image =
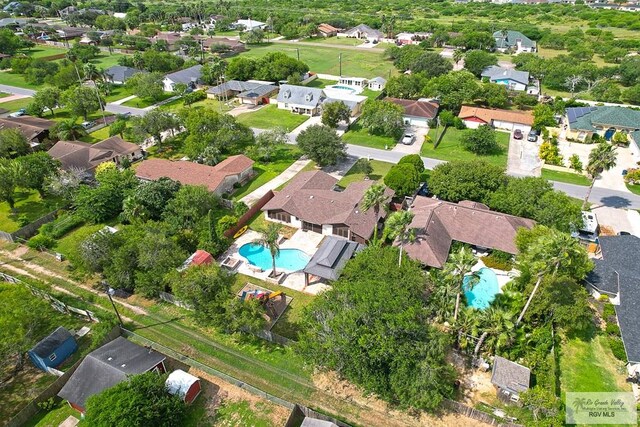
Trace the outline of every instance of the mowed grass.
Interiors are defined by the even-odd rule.
[[[108,138],[109,138],[109,126],[107,126],[100,129],[85,136],[80,138],[81,141],[91,143],[96,143],[104,140]]]
[[[0,230],[10,233],[16,231],[25,225],[64,205],[64,201],[57,197],[49,196],[44,199],[41,198],[37,191],[28,189],[18,188],[14,193],[15,205],[14,210],[10,208],[7,202],[0,203]]]
[[[215,99],[209,98],[192,104],[185,107],[183,99],[179,98],[169,102],[157,108],[173,112],[177,112],[185,108],[210,108],[216,111],[224,113],[229,111],[234,107],[225,103]]]
[[[79,252],[80,243],[84,241],[89,236],[102,229],[107,225],[111,226],[115,225],[115,220],[107,224],[90,224],[81,226],[68,233],[62,238],[57,240],[56,246],[54,248],[55,251],[63,254],[73,265],[80,265],[81,259]]]
[[[127,101],[120,105],[137,108],[145,108],[156,104],[175,95],[168,93],[163,93],[162,97],[158,100],[154,100],[146,98],[141,98],[137,97]]]
[[[298,57],[296,49],[299,49],[301,61],[307,64],[312,72],[336,75],[340,75],[340,65],[339,54],[342,53],[342,75],[347,75],[370,78],[378,76],[388,76],[390,72],[393,74],[397,73],[392,63],[384,59],[382,52],[377,51],[373,52],[365,49],[361,51],[353,50],[342,50],[338,47],[328,47],[306,46],[302,43],[295,46],[287,44],[266,44],[252,47],[239,55],[256,58],[260,58],[269,52],[282,52],[294,58]]]
[[[421,150],[421,156],[448,161],[454,161],[459,160],[463,161],[482,160],[497,166],[506,167],[507,163],[509,141],[510,139],[510,134],[506,132],[496,131],[496,137],[500,150],[494,154],[486,155],[478,155],[464,149],[460,142],[462,135],[466,130],[459,130],[453,127],[448,127],[439,145],[434,150],[436,131],[432,128],[428,134],[434,143],[424,143]],[[438,133],[442,132],[442,128],[439,128]]]
[[[328,80],[318,78],[314,80],[305,85],[308,87],[319,88],[324,88],[328,86],[334,85],[338,83],[338,81],[332,80]]]
[[[545,179],[552,181],[562,182],[572,184],[584,186],[590,186],[590,180],[585,176],[581,174],[569,172],[558,171],[546,168],[543,167],[541,176]]]
[[[234,195],[234,199],[238,200],[270,181],[279,175],[300,157],[301,153],[297,146],[291,145],[280,145],[276,150],[274,155],[267,161],[259,161],[255,163],[253,168],[255,173],[254,177],[246,184],[239,188]]]
[[[25,108],[34,100],[30,97],[25,97],[27,98],[23,98],[5,102],[0,102],[0,108],[5,109],[11,112],[14,112],[20,109]],[[45,118],[51,114],[47,112],[45,114]]]
[[[332,37],[315,37],[299,40],[302,42],[309,42],[327,44],[335,45],[354,46],[360,45],[365,43],[365,41],[359,39],[353,38],[340,37],[340,38],[334,36]]]
[[[235,118],[238,122],[252,128],[265,129],[283,128],[290,132],[310,118],[309,116],[291,113],[290,111],[282,109],[278,109],[277,105],[268,105],[258,110],[253,112],[241,114]]]
[[[36,85],[29,83],[28,84],[22,74],[11,73],[3,70],[0,74],[0,84],[23,88],[37,90],[45,85]]]
[[[384,162],[376,160],[371,160],[370,163],[374,171],[369,175],[369,179],[375,181],[379,181],[383,179],[393,165],[392,163]],[[340,186],[345,187],[352,183],[365,180],[366,176],[359,169],[357,164],[352,167],[338,183]]]
[[[631,391],[630,385],[625,383],[625,371],[623,363],[614,358],[605,337],[599,335],[587,340],[579,338],[568,339],[561,347],[560,364],[560,377],[562,392],[615,392],[622,391],[627,392]]]
[[[372,135],[358,123],[354,123],[346,133],[342,137],[345,143],[380,149],[389,149],[395,146],[397,141],[394,138],[385,136]]]
[[[42,410],[24,424],[24,427],[45,427],[58,426],[70,416],[80,419],[79,413],[64,402],[59,402],[55,407],[55,408],[48,412],[42,411]]]
[[[20,53],[24,54],[31,57],[35,59],[40,58],[46,58],[52,56],[63,54],[66,54],[67,50],[66,48],[60,48],[47,45],[38,45],[30,49],[22,50]]]
[[[636,184],[634,185],[630,184],[626,184],[627,189],[633,193],[633,194],[640,195],[640,184]]]

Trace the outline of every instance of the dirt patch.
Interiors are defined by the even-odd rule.
[[[289,409],[257,396],[205,372],[194,368],[190,368],[189,373],[203,379],[203,396],[207,399],[206,406],[207,412],[210,417],[214,416],[216,411],[223,402],[248,402],[251,410],[258,412],[264,415],[268,414],[268,418],[273,426],[281,426],[285,424],[290,414]]]
[[[457,414],[449,413],[438,415],[421,414],[417,416],[413,416],[405,412],[393,409],[385,402],[374,396],[365,396],[359,388],[348,382],[339,379],[336,373],[331,372],[313,374],[314,384],[320,389],[340,399],[355,403],[364,407],[360,413],[361,417],[360,421],[362,425],[377,426],[420,426],[441,427],[462,426],[469,427],[484,426],[485,424]],[[380,413],[385,415],[384,419],[375,413]]]

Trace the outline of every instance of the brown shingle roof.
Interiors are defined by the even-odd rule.
[[[411,227],[417,229],[415,242],[405,244],[404,247],[408,255],[431,267],[442,268],[448,257],[451,244],[453,240],[515,254],[517,250],[515,243],[515,236],[520,227],[532,228],[535,224],[533,220],[500,213],[490,210],[484,205],[479,203],[464,201],[457,204],[424,197],[417,195],[410,209],[414,216]]]
[[[404,114],[408,116],[421,117],[429,119],[433,119],[437,115],[439,108],[439,104],[435,102],[431,101],[410,100],[388,97],[384,100],[391,102],[404,108]]]
[[[325,172],[319,171],[307,171],[299,174],[291,180],[289,184],[263,207],[262,211],[277,210],[283,210],[303,221],[315,224],[345,224],[357,235],[366,239],[370,237],[378,220],[386,215],[385,211],[381,210],[377,219],[372,209],[364,213],[359,206],[365,191],[372,185],[374,181],[364,181],[351,183],[344,191],[335,191],[334,187],[338,180]],[[390,189],[386,189],[386,193],[390,197],[395,193]]]
[[[30,142],[38,138],[42,133],[46,132],[55,125],[55,122],[49,120],[28,116],[24,116],[15,118],[12,117],[0,118],[0,129],[18,129]]]
[[[522,124],[531,126],[533,123],[533,114],[530,112],[510,110],[495,109],[491,109],[467,106],[462,106],[461,110],[458,117],[464,120],[470,118],[477,118],[488,124],[491,124],[493,120]]]
[[[94,168],[103,162],[110,161],[118,157],[128,155],[140,150],[140,146],[124,141],[119,136],[115,136],[95,144],[91,144],[79,141],[58,141],[48,152],[52,157],[60,161],[64,169],[68,169],[72,168],[86,171]]]
[[[155,180],[165,177],[179,182],[185,185],[204,185],[212,192],[216,191],[227,176],[238,175],[253,165],[254,161],[243,155],[239,155],[229,157],[215,166],[209,166],[188,161],[173,161],[161,159],[148,159],[140,163],[136,170],[136,176],[142,179],[151,180]]]

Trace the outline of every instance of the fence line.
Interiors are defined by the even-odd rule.
[[[258,211],[270,200],[275,196],[272,190],[270,190],[264,195],[250,207],[248,211],[238,219],[237,225],[224,232],[224,237],[230,238],[253,218]]]
[[[47,293],[47,292],[40,289],[17,278],[2,272],[0,272],[0,279],[6,282],[17,284],[21,284],[28,288],[32,294],[48,301],[52,306],[52,307],[61,312],[67,314],[75,313],[86,317],[93,322],[99,322],[99,321],[95,314],[91,310],[82,309],[69,305]]]
[[[12,233],[5,232],[0,230],[0,239],[8,241],[13,243],[17,240],[22,239],[26,240],[36,234],[38,230],[43,224],[48,223],[52,221],[56,218],[59,211],[65,208],[59,208],[39,218],[15,231]]]
[[[442,406],[454,412],[479,421],[483,422],[492,426],[501,427],[523,427],[522,425],[509,423],[502,423],[500,422],[490,415],[482,411],[475,409],[453,400],[445,399]]]

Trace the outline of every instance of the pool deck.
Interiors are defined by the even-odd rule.
[[[475,272],[483,268],[488,268],[496,274],[500,293],[502,293],[502,288],[509,282],[519,275],[519,271],[514,269],[507,271],[497,269],[493,268],[487,267],[480,258],[477,263],[470,271]]]
[[[224,254],[219,257],[218,261],[222,262],[230,257],[240,261],[240,264],[233,269],[233,271],[268,282],[273,282],[273,279],[268,277],[270,270],[263,270],[258,267],[251,265],[248,260],[239,254],[239,248],[245,244],[251,243],[260,237],[260,233],[252,230],[249,230],[237,239],[236,239]],[[312,257],[325,236],[317,233],[299,230],[290,238],[281,243],[280,249],[297,249],[302,251]],[[294,272],[287,272],[286,279],[279,285],[298,291],[314,295],[318,294],[331,287],[322,283],[315,283],[305,287],[305,277],[301,270]]]

